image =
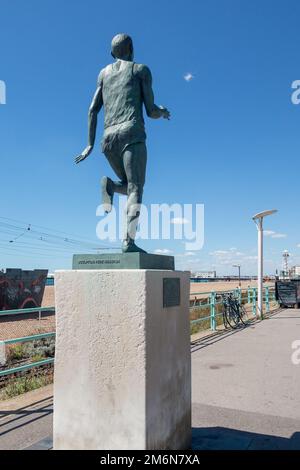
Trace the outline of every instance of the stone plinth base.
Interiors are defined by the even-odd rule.
[[[127,270],[88,270],[58,271],[55,275],[57,334],[56,343],[54,401],[54,449],[130,449],[186,449],[190,446],[191,434],[191,379],[189,301],[189,272],[131,269]]]

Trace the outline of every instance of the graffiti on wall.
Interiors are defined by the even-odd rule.
[[[31,271],[19,269],[7,269],[5,273],[0,273],[0,310],[4,310],[28,308],[38,307],[41,306],[43,296],[48,272],[48,270],[35,270]]]

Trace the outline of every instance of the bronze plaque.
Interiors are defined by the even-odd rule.
[[[178,306],[180,305],[180,278],[163,278],[163,308]]]

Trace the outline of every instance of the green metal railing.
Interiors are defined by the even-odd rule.
[[[0,377],[31,369],[32,368],[54,363],[54,358],[50,358],[38,361],[27,364],[12,368],[0,371]],[[51,337],[55,337],[55,332],[51,332],[49,333],[45,333],[18,338],[4,340],[0,342],[0,348],[5,348],[6,345],[17,344],[17,343],[28,342],[42,339]]]
[[[223,304],[221,295],[225,293],[233,293],[235,296],[241,303],[250,305],[252,310],[253,317],[256,317],[257,311],[257,288],[250,287],[246,289],[237,288],[233,290],[223,291],[203,292],[199,292],[191,294],[195,299],[190,299],[190,311],[207,308],[209,308],[209,314],[203,317],[191,320],[191,326],[205,321],[210,321],[210,329],[215,332],[217,325],[217,318],[223,315],[222,311],[216,314],[217,306]],[[263,299],[266,313],[270,311],[270,302],[275,302],[275,289],[268,286],[264,288]],[[202,295],[202,299],[198,297]]]
[[[45,333],[34,335],[18,338],[9,339],[1,341],[0,342],[0,343],[9,344],[13,344],[22,342],[26,342],[33,341],[46,338],[53,337],[55,336],[55,332],[51,332],[49,333]]]
[[[54,358],[50,358],[48,359],[47,359],[28,364],[27,364],[17,367],[9,369],[6,369],[2,371],[0,371],[0,377],[12,374],[33,368],[34,367],[36,367],[48,364],[54,363]]]
[[[0,312],[0,316],[13,315],[21,315],[33,313],[47,312],[53,312],[55,311],[55,307],[35,307],[33,308],[20,309],[6,310],[1,310]]]

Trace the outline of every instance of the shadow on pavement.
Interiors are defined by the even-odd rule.
[[[213,427],[209,428],[193,428],[192,433],[192,449],[195,450],[300,450],[300,432],[293,433],[290,438],[286,438],[277,436],[254,433],[233,429],[218,427]]]
[[[29,411],[34,412],[38,411],[38,409],[36,410],[29,410],[29,408],[34,407],[35,407],[40,404],[42,404],[46,401],[52,400],[53,398],[53,396],[52,395],[45,398],[35,402],[30,403],[30,405],[28,405],[15,409],[10,410],[6,410],[4,411],[0,409],[0,414],[0,418],[14,414],[27,414]],[[0,403],[0,407],[1,409],[1,401]]]
[[[295,316],[293,317],[274,317],[285,310],[278,308],[266,314],[264,320],[254,318],[247,321],[246,325],[242,325],[234,329],[227,329],[215,332],[208,335],[200,338],[191,342],[191,353],[195,352],[203,348],[213,344],[229,337],[242,331],[249,328],[253,329],[263,321],[271,319],[277,319],[294,318],[292,319],[299,318]]]
[[[192,428],[192,450],[300,450],[300,432],[294,433],[290,438],[286,438],[275,436],[245,432],[237,430],[219,427],[214,427],[210,428]],[[48,436],[48,437],[24,449],[25,450],[49,450],[53,448],[53,443],[52,436]]]
[[[5,435],[18,429],[26,426],[53,413],[52,397],[49,397],[31,404],[28,406],[14,410],[10,410],[0,411],[0,437]]]
[[[192,342],[191,345],[191,351],[192,353],[197,351],[203,348],[213,344],[249,328],[254,328],[252,321],[244,326],[239,327],[235,329],[221,331],[221,332],[214,333],[208,336],[206,336]]]

